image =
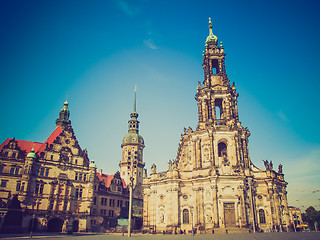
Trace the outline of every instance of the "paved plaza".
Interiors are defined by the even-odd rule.
[[[62,240],[64,239],[69,240],[77,240],[75,239],[84,240],[122,240],[126,239],[139,240],[158,240],[163,239],[182,240],[205,240],[209,239],[220,240],[320,240],[320,232],[296,232],[298,233],[290,232],[285,232],[281,233],[255,233],[225,234],[200,234],[193,236],[191,234],[185,235],[163,235],[159,234],[153,235],[134,235],[130,238],[126,236],[109,234],[86,234],[64,235],[40,235],[38,234],[34,235],[32,239]],[[0,238],[4,240],[7,239],[30,239],[29,235],[12,235],[0,234]]]

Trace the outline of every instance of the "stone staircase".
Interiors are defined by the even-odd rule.
[[[208,234],[212,234],[212,230],[214,230],[214,234],[224,234],[229,233],[227,234],[242,233],[248,233],[253,231],[247,228],[243,228],[231,227],[229,228],[218,228],[210,229],[206,230],[207,235]]]

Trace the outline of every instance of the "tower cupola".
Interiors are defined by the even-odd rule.
[[[59,114],[59,117],[56,121],[56,125],[61,125],[62,128],[64,128],[70,125],[71,123],[70,119],[69,121],[70,112],[68,108],[68,101],[66,98],[66,102],[65,100],[64,105]]]
[[[136,144],[140,144],[144,146],[144,141],[142,136],[140,135],[139,134],[139,123],[138,118],[139,114],[136,111],[136,89],[135,87],[134,104],[133,111],[130,115],[131,119],[128,122],[128,132],[123,139],[122,146],[125,145]]]
[[[217,45],[218,41],[218,37],[214,35],[212,29],[212,25],[211,18],[209,18],[209,35],[206,40],[205,45],[205,46],[209,46],[207,45],[212,44]]]

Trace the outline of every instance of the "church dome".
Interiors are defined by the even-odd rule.
[[[129,133],[125,135],[122,142],[122,146],[130,144],[143,144],[144,146],[144,140],[142,136],[137,133],[131,132],[129,132]]]
[[[29,153],[27,155],[28,158],[37,158],[36,154],[34,152],[34,145],[33,147]]]
[[[205,46],[209,46],[207,45],[212,44],[217,45],[218,41],[218,37],[213,34],[212,29],[212,25],[211,18],[209,18],[209,35],[206,40],[205,42]]]

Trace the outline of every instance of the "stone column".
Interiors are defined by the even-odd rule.
[[[197,154],[196,154],[198,159],[196,160],[197,162],[197,168],[201,168],[202,167],[201,152],[201,139],[198,139],[197,142]]]
[[[213,194],[213,221],[215,226],[219,226],[219,217],[218,200],[218,194],[217,196],[218,189],[216,185],[216,182],[214,186],[211,186]]]
[[[199,122],[203,122],[203,117],[202,108],[202,104],[199,99],[198,104],[198,120]]]
[[[193,165],[193,169],[196,169],[198,167],[197,164],[197,153],[196,144],[196,140],[194,140],[193,143],[193,148],[194,156]]]
[[[214,145],[213,134],[211,133],[209,134],[210,144],[210,153],[211,165],[214,166],[215,166],[215,160],[214,149]]]

